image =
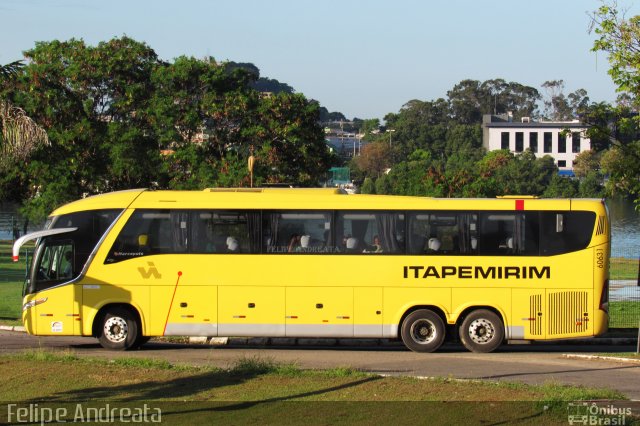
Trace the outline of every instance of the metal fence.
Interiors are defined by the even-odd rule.
[[[640,325],[640,254],[622,251],[618,253],[622,257],[612,257],[611,262],[609,298],[610,320],[610,328],[638,328]]]

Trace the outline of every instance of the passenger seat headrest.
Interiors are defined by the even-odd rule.
[[[355,238],[351,237],[347,239],[346,244],[347,249],[355,249],[357,245],[358,240]]]

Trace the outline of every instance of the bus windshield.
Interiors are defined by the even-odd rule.
[[[74,231],[43,237],[37,243],[26,288],[26,294],[32,293],[64,283],[76,278],[80,275],[86,263],[101,237],[122,211],[113,209],[114,210],[103,210],[85,211],[67,214],[52,218],[48,229],[67,228],[78,228]]]

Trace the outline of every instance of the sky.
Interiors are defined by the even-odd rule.
[[[22,52],[34,47],[37,41],[80,39],[91,45],[125,35],[149,45],[164,60],[169,61],[182,55],[200,58],[211,56],[220,61],[251,62],[259,68],[262,76],[279,80],[332,111],[340,111],[348,118],[383,118],[388,112],[397,113],[406,102],[415,99],[427,101],[446,97],[447,91],[464,79],[485,80],[499,78],[535,87],[544,94],[542,82],[563,79],[566,94],[581,88],[586,89],[592,101],[614,101],[617,95],[609,74],[606,54],[590,52],[596,34],[589,32],[590,14],[602,4],[600,0],[439,0],[167,0],[0,0],[0,65],[23,58]],[[619,8],[627,10],[627,16],[638,14],[638,8],[632,1],[618,0]]]

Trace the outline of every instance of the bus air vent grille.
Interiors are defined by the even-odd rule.
[[[549,335],[559,335],[576,333],[580,333],[586,331],[588,327],[588,317],[584,317],[585,313],[589,313],[587,292],[575,291],[568,291],[564,292],[549,293],[548,297],[549,321]]]
[[[606,220],[605,216],[599,216],[597,224],[596,235],[602,235],[606,233]]]
[[[542,325],[543,323],[541,314],[542,312],[542,295],[540,294],[530,296],[530,309],[529,326],[530,328],[529,333],[533,336],[542,336]]]

